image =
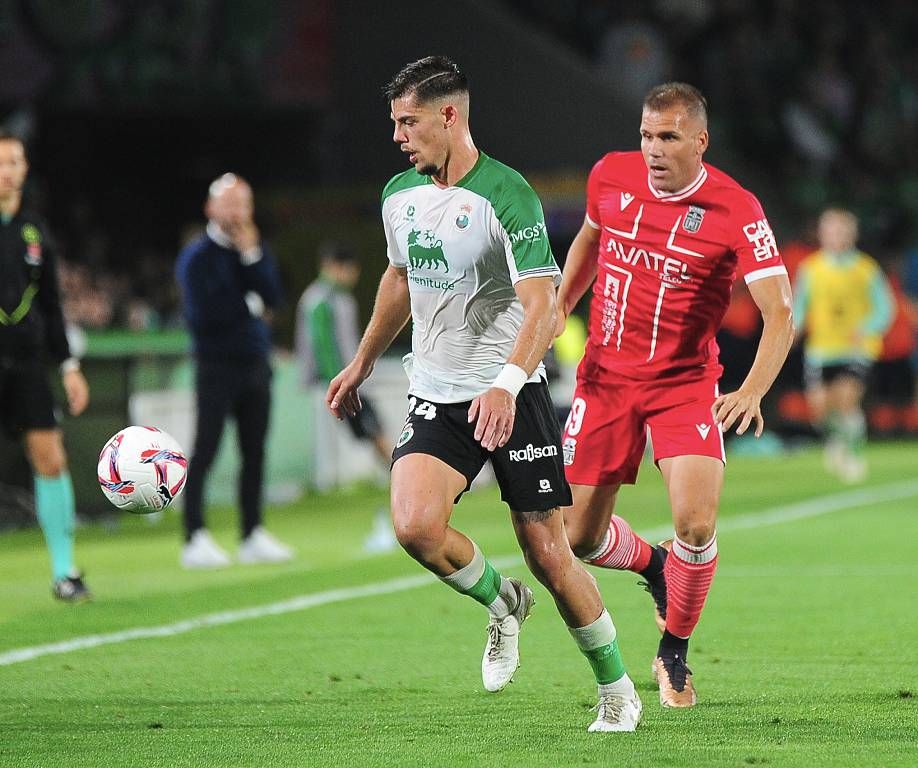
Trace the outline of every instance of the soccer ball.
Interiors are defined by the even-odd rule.
[[[183,488],[186,480],[187,458],[177,442],[168,434],[154,427],[140,426],[130,426],[120,431],[107,441],[100,454],[98,466],[98,478],[103,494],[119,509],[141,514],[150,513],[161,510],[170,505]]]

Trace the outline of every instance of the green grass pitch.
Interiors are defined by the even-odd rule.
[[[484,692],[478,675],[486,618],[482,608],[434,581],[403,584],[400,590],[356,598],[347,590],[423,573],[403,552],[364,558],[360,550],[375,509],[386,503],[385,492],[365,487],[269,510],[269,527],[299,550],[295,563],[281,566],[237,566],[214,573],[187,573],[178,568],[179,520],[173,511],[157,526],[128,515],[79,531],[78,558],[98,599],[84,606],[57,605],[49,595],[45,552],[37,531],[0,536],[0,660],[19,649],[140,627],[152,627],[339,590],[312,607],[0,665],[0,767],[120,766],[552,766],[918,766],[918,445],[894,444],[870,447],[871,478],[856,489],[843,487],[824,474],[815,450],[775,458],[731,458],[722,505],[719,570],[690,653],[700,704],[691,711],[662,711],[649,671],[657,640],[650,600],[631,574],[594,571],[619,632],[620,648],[645,705],[643,723],[635,734],[587,734],[595,692],[588,666],[571,641],[546,592],[536,585],[536,607],[521,636],[522,665],[513,684],[497,696]],[[510,563],[503,572],[525,576],[506,513],[492,488],[469,494],[456,509],[454,523],[478,541],[488,557]],[[647,464],[636,487],[622,492],[619,510],[641,531],[659,530],[669,519],[661,479]],[[223,508],[212,513],[212,528],[224,545],[235,548],[235,514]]]

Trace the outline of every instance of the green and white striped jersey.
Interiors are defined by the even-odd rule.
[[[541,203],[522,175],[482,153],[473,168],[455,185],[444,189],[413,169],[397,175],[387,184],[382,195],[382,209],[389,259],[394,266],[407,269],[411,301],[413,363],[409,393],[441,404],[468,401],[488,390],[510,354],[522,324],[523,310],[513,285],[526,278],[549,276],[559,285],[560,272],[550,248]],[[541,363],[531,378],[532,382],[545,374]]]

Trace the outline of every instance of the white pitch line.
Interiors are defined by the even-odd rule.
[[[54,655],[141,639],[169,637],[200,629],[310,609],[315,607],[378,595],[388,595],[424,586],[437,581],[432,575],[425,573],[361,586],[337,589],[295,597],[287,600],[248,608],[213,613],[165,625],[133,628],[116,632],[78,637],[65,641],[16,649],[0,654],[0,666],[7,666],[49,655]],[[888,502],[918,496],[918,479],[842,492],[765,510],[723,519],[718,525],[718,532],[744,530],[805,519],[859,506]],[[521,555],[516,554],[494,558],[491,562],[498,568],[514,567],[522,563]],[[653,540],[671,535],[672,526],[661,526],[641,532],[642,537]]]

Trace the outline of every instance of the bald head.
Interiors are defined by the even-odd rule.
[[[205,208],[206,217],[215,222],[225,231],[232,231],[240,225],[251,222],[253,215],[254,201],[251,187],[243,178],[231,173],[225,173],[210,184],[208,198]]]

